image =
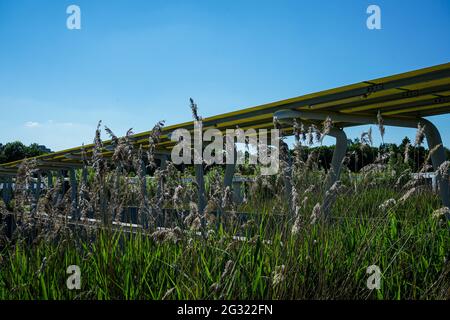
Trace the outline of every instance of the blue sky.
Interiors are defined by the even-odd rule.
[[[26,143],[37,142],[58,150],[92,142],[97,121],[101,120],[121,136],[131,127],[137,132],[150,129],[157,120],[165,120],[169,124],[190,120],[189,97],[195,98],[204,117],[352,83],[416,69],[450,61],[450,1],[355,1],[276,1],[250,0],[166,1],[34,0],[0,0],[0,142],[20,140]],[[382,30],[369,30],[366,26],[366,9],[371,3],[381,7]],[[81,7],[81,30],[67,30],[66,25],[66,9],[71,3]],[[450,115],[430,118],[440,127],[445,146],[450,147]],[[414,137],[414,130],[387,127],[385,142],[398,142],[406,135]],[[346,129],[350,138],[358,137],[365,127]],[[375,144],[381,142],[375,129]]]

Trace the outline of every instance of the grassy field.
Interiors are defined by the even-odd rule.
[[[0,201],[2,220],[0,264],[0,299],[450,299],[450,227],[438,197],[424,181],[410,179],[409,171],[398,170],[390,165],[369,166],[358,174],[345,169],[338,183],[325,190],[327,173],[308,161],[294,160],[289,178],[291,189],[287,188],[285,171],[270,177],[254,175],[254,181],[247,183],[243,204],[234,203],[230,190],[223,187],[221,170],[215,169],[208,172],[206,181],[208,205],[203,213],[196,208],[197,190],[195,184],[182,181],[182,173],[170,164],[166,169],[156,169],[155,179],[149,179],[141,170],[142,151],[135,152],[136,158],[128,158],[130,145],[124,139],[117,142],[115,154],[117,167],[108,167],[97,152],[89,162],[89,179],[78,186],[78,204],[70,199],[70,190],[62,197],[62,185],[56,178],[54,187],[44,191],[38,199],[25,187],[36,173],[31,162],[25,162],[19,173],[14,199],[7,207]],[[113,227],[123,209],[131,204],[138,208],[138,222],[146,227]],[[69,290],[66,285],[69,265],[79,265],[81,273],[81,290]],[[369,289],[367,267],[377,265],[381,272],[380,289]],[[81,213],[81,219],[75,226],[69,218],[74,209]],[[333,200],[330,209],[322,207],[325,192]],[[17,229],[8,235],[7,221],[13,217]],[[130,174],[135,176],[135,183],[125,183]],[[103,222],[95,227],[89,216]],[[163,216],[165,229],[157,227]],[[101,145],[98,134],[95,142]]]
[[[450,267],[448,262],[450,247],[449,227],[442,219],[432,216],[440,201],[427,190],[385,210],[379,208],[385,199],[400,198],[401,194],[389,188],[376,186],[355,193],[351,190],[339,197],[332,211],[333,218],[330,222],[308,223],[313,201],[302,209],[299,229],[292,232],[292,222],[289,217],[268,209],[268,204],[255,206],[260,200],[252,204],[256,218],[234,228],[212,228],[203,235],[174,228],[163,231],[129,233],[124,230],[115,231],[106,229],[90,232],[91,241],[84,241],[80,230],[62,226],[50,238],[44,237],[31,243],[19,238],[17,242],[5,244],[1,254],[0,295],[3,299],[243,299],[449,299]],[[69,291],[66,286],[66,268],[70,265],[78,265],[82,271],[82,290]],[[366,267],[376,264],[382,271],[381,289],[368,290]],[[246,239],[232,239],[235,234],[243,235]]]

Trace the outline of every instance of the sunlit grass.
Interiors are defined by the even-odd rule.
[[[64,240],[57,242],[41,242],[31,246],[23,241],[4,248],[1,255],[0,294],[1,299],[232,299],[449,299],[450,267],[447,259],[450,248],[449,225],[431,215],[439,200],[430,193],[424,193],[383,213],[377,207],[385,199],[396,194],[389,189],[376,188],[357,194],[348,194],[339,198],[333,209],[334,220],[329,224],[304,225],[302,232],[294,236],[282,228],[266,228],[269,219],[280,219],[268,211],[259,212],[264,218],[257,224],[243,232],[248,240],[233,240],[233,235],[220,228],[206,239],[198,235],[186,234],[176,242],[170,241],[159,242],[147,234],[133,234],[103,230],[96,233],[95,241],[87,242],[77,239],[76,233]],[[70,265],[79,265],[82,272],[82,290],[69,291],[66,286],[66,268]],[[382,271],[381,290],[369,290],[366,285],[367,277],[366,268],[375,263]],[[227,261],[229,270],[225,272]]]

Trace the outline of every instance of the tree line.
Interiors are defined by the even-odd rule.
[[[347,157],[348,155],[347,166],[352,171],[357,172],[363,167],[378,161],[381,155],[386,155],[385,162],[392,164],[400,164],[408,166],[414,171],[420,170],[427,156],[428,150],[422,146],[417,146],[413,145],[408,137],[405,137],[399,145],[392,143],[386,143],[376,147],[364,144],[357,138],[353,140],[348,140]],[[0,143],[0,163],[6,163],[40,155],[52,152],[49,148],[39,144],[33,143],[28,146],[19,141],[4,144]],[[334,145],[329,146],[322,146],[314,147],[302,146],[302,159],[306,162],[308,157],[314,152],[317,156],[317,163],[320,168],[330,169],[329,168],[334,150]],[[450,150],[445,147],[446,158],[450,161]],[[245,168],[240,168],[246,171]]]
[[[5,144],[0,143],[0,163],[7,163],[19,160],[26,158],[33,157],[52,152],[50,149],[43,145],[40,145],[36,143],[33,143],[27,146],[18,140],[14,142],[10,142]]]

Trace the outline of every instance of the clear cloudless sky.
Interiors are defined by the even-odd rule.
[[[189,97],[195,98],[203,117],[353,83],[443,63],[450,62],[450,0],[415,1],[411,0],[274,1],[254,0],[161,1],[46,0],[0,0],[0,143],[19,140],[27,144],[36,142],[57,150],[92,142],[96,124],[99,119],[121,136],[131,127],[137,132],[150,129],[157,120],[165,120],[168,125],[190,120]],[[67,30],[66,25],[66,7],[76,3],[81,9],[81,30]],[[370,30],[366,27],[367,7],[372,4],[380,5],[382,30]],[[450,115],[430,118],[439,126],[445,145],[450,146]],[[388,127],[385,142],[398,142],[406,135],[414,138],[415,130]],[[346,129],[351,138],[358,137],[365,127]],[[379,132],[374,128],[375,144],[380,143]]]

